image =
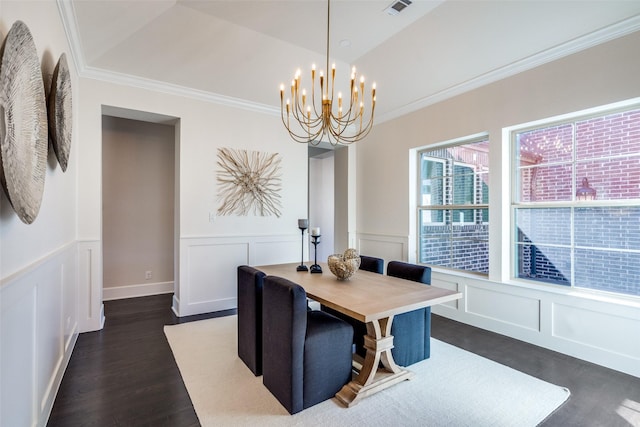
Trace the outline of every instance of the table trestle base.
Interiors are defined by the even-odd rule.
[[[400,382],[410,379],[414,373],[396,365],[391,353],[393,346],[393,337],[390,333],[393,316],[388,317],[367,323],[367,334],[364,338],[364,347],[366,351],[366,355],[359,373],[354,379],[344,386],[335,396],[339,402],[348,407],[357,404],[360,399],[378,392]]]

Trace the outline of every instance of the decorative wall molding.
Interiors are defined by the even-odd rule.
[[[78,271],[80,287],[78,293],[80,301],[80,311],[79,319],[81,332],[86,332],[100,330],[104,324],[104,306],[102,302],[102,243],[99,239],[94,241],[82,241],[78,242]]]
[[[254,236],[197,237],[181,238],[180,243],[180,263],[179,284],[176,288],[172,309],[179,317],[237,308],[237,265],[259,265],[300,262],[300,234],[287,234],[285,235]]]
[[[166,94],[189,98],[200,101],[276,116],[280,116],[280,110],[276,107],[227,96],[204,91],[156,80],[149,79],[97,68],[87,65],[86,59],[83,52],[73,3],[68,0],[56,0],[62,22],[71,50],[71,55],[79,77],[91,79],[138,88]]]
[[[620,22],[557,46],[524,59],[492,71],[463,83],[415,101],[398,109],[376,117],[377,124],[394,119],[488,84],[492,83],[545,64],[604,43],[640,30],[640,15]]]
[[[610,301],[594,299],[590,296],[583,298],[575,291],[562,293],[542,288],[538,290],[434,271],[432,275],[432,285],[447,287],[456,279],[464,295],[456,310],[439,305],[433,308],[434,313],[478,327],[502,334],[636,376],[640,377],[640,347],[630,345],[629,336],[640,336],[640,307],[631,307]]]
[[[46,425],[58,389],[79,333],[78,305],[77,244],[68,244],[9,277],[3,279],[0,289],[0,374],[2,380],[0,394],[0,425]]]
[[[435,314],[511,337],[632,375],[640,377],[640,348],[630,337],[640,336],[640,302],[601,297],[595,293],[549,286],[521,285],[494,282],[477,275],[442,271],[435,269],[432,273],[432,286],[463,292],[463,299],[453,302],[432,307]],[[361,245],[359,252],[384,258],[386,264],[390,259],[387,254],[398,253],[398,247],[409,242],[404,236],[390,236],[361,233],[357,236]]]
[[[379,257],[385,259],[385,270],[387,262],[393,260],[402,260],[406,261],[408,258],[408,244],[409,240],[408,236],[397,236],[377,234],[367,233],[357,233],[357,249],[360,254]]]
[[[376,115],[376,125],[385,122],[480,87],[572,54],[640,30],[640,16],[636,16],[539,53],[460,84],[418,100],[388,113]],[[179,96],[275,116],[279,116],[281,111],[277,107],[198,90],[186,87],[95,68],[87,65],[82,51],[73,4],[68,0],[56,0],[64,28],[71,47],[71,51],[79,76]]]

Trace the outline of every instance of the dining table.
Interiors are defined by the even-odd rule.
[[[390,332],[394,316],[418,309],[463,298],[459,292],[381,274],[360,270],[347,280],[340,280],[331,273],[326,263],[320,263],[322,273],[311,273],[307,271],[297,271],[298,263],[289,264],[265,265],[254,267],[269,275],[282,277],[302,286],[309,298],[348,316],[366,324],[367,333],[364,337],[365,357],[357,375],[338,392],[335,396],[339,402],[348,407],[353,406],[364,398],[410,378],[415,374],[411,371],[396,364],[391,351],[393,347],[393,337]]]

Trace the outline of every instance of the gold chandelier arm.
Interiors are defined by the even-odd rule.
[[[311,121],[304,126],[297,120],[299,126],[304,133],[302,134],[297,133],[292,130],[289,115],[285,113],[283,109],[281,109],[281,117],[283,124],[292,138],[293,139],[298,142],[312,143],[312,145],[317,145],[319,142],[319,138],[323,131],[321,121],[317,119]],[[313,143],[316,139],[318,142]]]
[[[329,72],[330,46],[330,0],[327,0],[327,9],[326,69],[319,72],[319,93],[316,101],[315,80],[316,68],[313,64],[311,74],[311,89],[310,98],[302,87],[300,70],[297,71],[291,85],[291,100],[287,100],[285,110],[284,90],[281,85],[281,119],[291,138],[300,143],[306,143],[316,146],[324,139],[334,146],[340,144],[351,144],[365,137],[373,127],[373,121],[376,99],[375,94],[376,90],[375,82],[372,87],[370,113],[366,122],[364,105],[365,97],[365,84],[363,76],[358,83],[355,66],[352,70],[349,94],[349,102],[344,112],[342,94],[338,93],[338,109],[334,113],[335,85],[336,68],[334,63]],[[291,116],[295,122],[292,128]]]
[[[375,107],[375,103],[374,103],[366,125],[362,127],[363,114],[359,114],[351,120],[350,124],[346,126],[342,123],[335,121],[335,125],[332,123],[328,133],[324,132],[330,139],[331,145],[344,144],[351,144],[367,136],[373,127],[373,120]],[[356,133],[353,129],[356,121],[360,121],[361,123]]]

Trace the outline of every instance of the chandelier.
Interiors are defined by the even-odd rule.
[[[373,125],[373,120],[376,98],[376,84],[372,85],[369,110],[370,114],[365,114],[365,81],[364,76],[357,80],[356,67],[352,68],[350,83],[350,91],[347,102],[343,101],[342,93],[338,91],[337,100],[337,107],[334,100],[336,68],[334,63],[331,69],[331,76],[328,75],[329,65],[329,38],[330,0],[328,0],[327,17],[326,79],[322,70],[319,71],[319,95],[316,91],[316,66],[312,64],[311,75],[311,91],[309,99],[306,89],[301,88],[301,71],[298,69],[291,83],[291,99],[284,100],[285,85],[280,85],[281,117],[284,125],[292,138],[297,142],[317,145],[324,139],[334,146],[341,144],[345,145],[353,143],[365,137],[370,131]]]

